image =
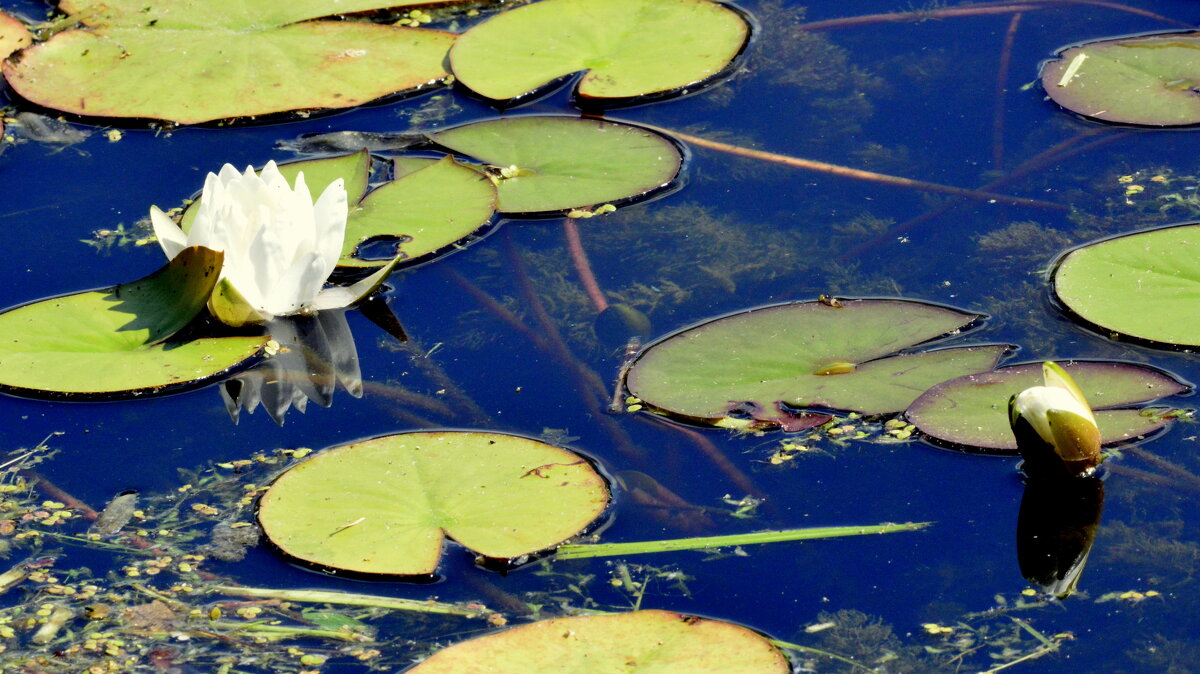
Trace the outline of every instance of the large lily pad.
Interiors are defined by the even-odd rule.
[[[1044,89],[1056,103],[1076,113],[1103,121],[1156,127],[1200,124],[1200,32],[1186,32],[1106,39],[1068,48],[1059,53],[1058,57],[1044,64],[1041,75]]]
[[[485,558],[508,560],[547,549],[581,532],[603,512],[610,498],[605,482],[586,460],[571,452],[526,438],[492,433],[454,432],[422,432],[388,436],[335,448],[289,470],[272,485],[259,504],[259,519],[269,540],[290,556],[322,568],[364,574],[427,576],[435,573],[446,535]]]
[[[80,293],[36,302],[0,313],[0,378],[0,387],[6,392],[34,397],[58,397],[76,399],[131,397],[173,391],[206,383],[256,355],[267,341],[268,336],[211,338],[179,340],[171,337],[204,307],[221,265],[222,255],[203,248],[188,248],[159,271],[143,279],[104,290]]]
[[[1104,331],[1164,345],[1200,346],[1200,262],[1196,252],[1200,245],[1200,223],[1141,232],[1101,241],[1071,251],[1058,264],[1053,275],[1055,293],[1064,306],[1080,318]]]
[[[574,208],[628,200],[667,187],[678,175],[683,158],[676,144],[660,134],[634,126],[593,119],[545,116],[530,116],[492,120],[470,124],[432,134],[432,140],[455,151],[495,166],[506,168],[512,177],[498,177],[499,210],[505,213],[531,215],[559,212]]]
[[[1017,452],[1017,444],[1009,425],[1007,404],[1010,397],[1029,387],[1042,385],[1042,367],[1039,362],[1005,367],[991,372],[969,375],[938,384],[920,396],[905,413],[907,418],[925,434],[938,441],[955,446],[1002,452]],[[1129,440],[1153,432],[1170,422],[1161,415],[1143,414],[1139,409],[1121,409],[1187,391],[1189,387],[1164,371],[1131,363],[1091,361],[1071,361],[1062,364],[1094,408],[1103,443],[1110,444]]]
[[[19,20],[0,11],[0,60],[5,59],[17,50],[25,48],[32,43],[32,36],[24,24]]]
[[[371,162],[370,154],[365,150],[337,157],[306,160],[280,165],[279,170],[291,183],[301,171],[314,200],[337,178],[343,178],[351,206],[340,265],[346,267],[381,267],[386,261],[378,259],[364,259],[357,254],[359,245],[368,240],[383,239],[395,241],[394,251],[388,251],[388,260],[401,253],[404,257],[403,265],[419,261],[466,238],[489,223],[495,211],[497,192],[493,183],[474,169],[459,164],[449,157],[438,160],[428,160],[416,170],[402,175],[396,180],[367,193]],[[187,231],[199,210],[200,197],[183,214],[180,225]]]
[[[508,100],[532,93],[564,76],[587,70],[578,86],[578,96],[589,101],[617,100],[694,88],[724,71],[745,46],[751,30],[742,16],[728,7],[705,0],[547,0],[500,14],[464,33],[450,51],[450,63],[457,79],[476,93],[494,100]]]
[[[632,365],[625,382],[630,393],[658,410],[689,419],[711,422],[741,412],[761,421],[783,421],[793,409],[817,407],[874,414],[900,412],[930,386],[964,374],[990,370],[1008,348],[1004,345],[949,348],[891,356],[899,351],[963,328],[981,317],[940,306],[905,300],[842,300],[833,306],[820,302],[800,302],[754,309],[693,326],[648,346]]]
[[[647,610],[620,614],[558,618],[536,622],[460,643],[440,651],[410,670],[410,674],[524,674],[528,672],[590,674],[621,672],[631,674],[697,674],[704,673],[739,674],[785,674],[791,671],[787,658],[762,635],[734,624],[658,610]]]
[[[78,0],[61,3],[60,8],[79,18],[88,28],[61,32],[4,64],[4,75],[15,90],[33,102],[62,111],[88,116],[148,118],[191,123],[296,110],[350,107],[388,95],[439,83],[447,76],[442,64],[455,36],[444,32],[347,21],[308,21],[337,12],[363,11],[407,4],[398,0],[329,2],[278,2],[274,0],[179,0],[172,2],[149,0]]]

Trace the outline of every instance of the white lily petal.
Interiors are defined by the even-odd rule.
[[[168,259],[172,259],[188,246],[188,238],[176,223],[163,212],[155,206],[151,206],[150,216],[154,231],[160,245]]]
[[[286,315],[310,311],[312,302],[319,294],[328,274],[322,261],[315,252],[310,252],[300,261],[292,266],[278,279],[267,298],[268,308],[276,315]]]
[[[163,212],[153,209],[150,215],[165,252],[170,258],[189,245],[201,245],[225,252],[221,276],[264,318],[311,311],[327,302],[316,302],[340,255],[348,211],[347,198],[341,179],[328,186],[315,205],[302,173],[291,186],[273,161],[268,163],[258,175],[251,166],[241,172],[227,163],[215,174],[208,174],[197,215],[186,237]],[[362,295],[358,290],[346,299],[347,304]]]
[[[1018,415],[1026,419],[1042,439],[1053,446],[1054,436],[1047,418],[1047,412],[1052,409],[1070,412],[1078,415],[1095,423],[1091,410],[1073,396],[1067,389],[1051,386],[1039,386],[1026,389],[1016,396],[1013,406]]]
[[[332,270],[336,265],[341,256],[344,243],[348,212],[348,198],[342,178],[338,178],[327,187],[320,196],[313,207],[313,214],[315,222],[316,249]]]

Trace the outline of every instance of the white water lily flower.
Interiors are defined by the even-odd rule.
[[[198,245],[225,253],[220,285],[209,305],[215,315],[226,323],[262,322],[276,316],[311,313],[319,310],[343,307],[361,298],[360,286],[323,288],[341,255],[348,212],[347,194],[340,177],[328,186],[314,204],[301,172],[292,188],[272,160],[257,174],[250,166],[241,174],[231,164],[225,164],[218,174],[208,173],[197,215],[187,235],[158,207],[151,207],[151,218],[156,236],[169,259],[185,248]]]
[[[1046,362],[1043,366],[1044,385],[1031,387],[1012,397],[1009,404],[1010,422],[1018,441],[1018,445],[1027,460],[1039,463],[1046,459],[1030,444],[1040,444],[1028,434],[1031,428],[1043,446],[1049,446],[1072,473],[1085,472],[1099,463],[1101,436],[1092,410],[1082,392],[1068,374],[1056,363]]]

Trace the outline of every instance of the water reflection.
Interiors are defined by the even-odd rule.
[[[277,353],[253,368],[222,382],[219,389],[231,419],[237,424],[243,410],[249,415],[260,405],[277,424],[282,425],[287,411],[293,408],[304,413],[310,400],[323,407],[330,407],[338,382],[352,397],[359,398],[364,394],[357,350],[344,310],[326,310],[312,316],[298,316],[277,317],[267,323],[267,331],[279,345]]]
[[[1020,508],[1017,525],[1017,556],[1022,575],[1031,583],[1041,588],[1043,592],[1064,599],[1073,593],[1085,566],[1100,521],[1104,498],[1104,483],[1096,476],[1070,478],[1032,478],[1027,481]]]

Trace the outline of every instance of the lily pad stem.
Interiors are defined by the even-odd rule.
[[[535,290],[526,270],[526,266],[508,231],[504,229],[501,234],[505,255],[516,281],[521,296],[535,318],[550,348],[550,353],[566,367],[576,381],[576,386],[588,412],[596,423],[603,427],[613,441],[619,451],[640,462],[645,460],[642,450],[635,445],[625,429],[615,422],[612,417],[604,412],[609,397],[607,387],[601,378],[593,371],[574,357]]]
[[[992,167],[994,171],[1002,171],[1004,156],[1005,93],[1015,38],[1023,13],[1019,12],[1012,16],[1004,40],[998,66],[994,102],[992,151],[993,149]]]
[[[985,190],[1005,185],[1058,162],[1123,138],[1127,134],[1108,128],[1095,127],[1059,142],[1027,160],[1005,175],[983,186]],[[938,217],[961,204],[961,200],[955,199],[927,212],[887,229],[868,240],[838,256],[838,261],[843,262],[855,258],[885,242],[891,240],[917,226]],[[1106,134],[1088,143],[1076,146],[1080,142],[1092,136]]]
[[[865,181],[913,190],[943,194],[990,202],[1060,211],[1070,210],[1067,206],[1045,201],[967,189],[862,170],[823,162],[737,146],[665,129],[658,129],[665,133],[673,135],[679,139],[697,146],[748,158],[761,160],[833,176]]]
[[[1065,5],[1085,5],[1101,7],[1154,19],[1179,27],[1192,28],[1190,24],[1142,9],[1104,0],[1033,0],[1029,2],[1006,2],[987,2],[970,5],[938,9],[874,14],[809,22],[796,26],[796,30],[821,31],[884,23],[914,23],[934,19],[938,19],[1003,14],[1056,8]]]
[[[582,245],[577,225],[572,218],[563,218],[563,229],[570,257],[587,295],[597,313],[601,313],[608,308],[608,302],[595,277],[585,250]]]
[[[62,503],[68,508],[75,510],[84,517],[90,520],[95,520],[100,516],[98,512],[86,504],[60,488],[35,471],[26,469],[19,471],[21,476],[34,483],[37,489],[51,499]]]

